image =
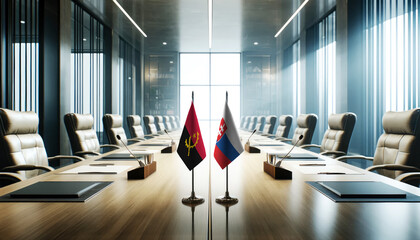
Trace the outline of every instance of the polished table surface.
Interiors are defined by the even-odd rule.
[[[84,203],[46,203],[42,202],[20,203],[0,203],[0,239],[117,239],[206,239],[210,237],[214,239],[420,239],[420,203],[336,203],[308,185],[304,181],[323,180],[369,180],[382,181],[420,196],[420,189],[326,158],[327,163],[342,165],[363,173],[359,175],[303,175],[298,170],[298,162],[284,161],[282,166],[293,171],[293,180],[275,180],[263,172],[263,163],[266,158],[265,153],[257,154],[244,153],[229,166],[229,195],[239,198],[239,203],[228,208],[215,203],[215,198],[225,193],[225,171],[220,169],[212,156],[212,152],[207,148],[207,158],[195,168],[195,193],[205,198],[205,203],[194,207],[186,206],[181,203],[181,198],[190,196],[191,188],[191,174],[176,153],[168,154],[154,154],[157,165],[157,171],[145,180],[127,180],[126,172],[116,175],[65,175],[57,173],[77,166],[91,163],[94,159],[88,160],[15,184],[0,189],[2,195],[39,181],[114,181],[112,184]],[[114,164],[138,166],[135,161],[115,161]]]

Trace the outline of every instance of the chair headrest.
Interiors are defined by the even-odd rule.
[[[335,130],[344,130],[348,121],[350,120],[355,121],[356,119],[356,115],[353,113],[344,113],[340,114],[331,114],[328,119],[329,128]]]
[[[281,115],[279,118],[279,124],[283,126],[290,125],[292,120],[292,116],[290,115]]]
[[[153,124],[154,122],[154,117],[150,115],[146,115],[144,118],[145,124]]]
[[[170,117],[168,116],[164,116],[165,121],[168,122],[170,121]]]
[[[385,113],[382,120],[383,128],[386,133],[397,134],[409,134],[414,135],[418,134],[419,118],[420,109],[411,109],[413,110],[398,112],[394,112],[390,111]]]
[[[300,114],[297,119],[297,123],[298,127],[304,128],[308,128],[312,123],[313,125],[314,119],[315,121],[317,120],[317,116],[314,114]]]
[[[87,130],[92,129],[94,122],[93,116],[90,114],[80,114],[74,113],[73,112],[72,117],[74,121],[74,126],[75,130]]]
[[[4,135],[15,134],[25,134],[36,133],[38,129],[38,125],[39,121],[38,116],[35,112],[31,111],[26,112],[22,112],[1,108],[0,111],[2,123],[2,132]]]
[[[123,123],[123,120],[121,115],[115,114],[105,114],[104,117],[108,124],[109,128],[118,128],[122,127]]]
[[[131,122],[133,126],[136,126],[141,124],[141,120],[140,116],[136,115],[131,115],[127,116],[127,117]]]
[[[156,123],[162,123],[163,121],[163,117],[161,116],[155,116]]]
[[[260,123],[263,121],[264,117],[262,116],[258,116],[257,118],[257,122]]]
[[[266,119],[266,124],[269,124],[274,125],[277,119],[276,116],[270,115],[272,116],[267,116]]]

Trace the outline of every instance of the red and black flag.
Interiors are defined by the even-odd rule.
[[[193,102],[192,102],[183,130],[177,150],[178,154],[184,162],[190,171],[196,166],[206,157],[206,153],[201,133],[194,106]]]

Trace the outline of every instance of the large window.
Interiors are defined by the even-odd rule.
[[[71,82],[69,91],[73,94],[70,101],[70,112],[92,114],[94,118],[94,128],[99,135],[102,131],[102,117],[104,114],[104,74],[104,50],[103,46],[104,42],[104,26],[80,7],[72,2],[72,42],[71,63]]]
[[[194,91],[194,103],[203,136],[211,138],[211,143],[215,142],[216,135],[223,112],[226,95],[226,90],[228,93],[228,103],[236,124],[239,124],[240,112],[240,54],[185,54],[180,54],[180,94],[181,116],[181,122],[185,121],[191,102],[191,92]]]
[[[323,134],[328,128],[328,116],[336,111],[336,13],[334,11],[324,19],[317,25],[318,37],[318,48],[316,51],[316,74],[319,90],[319,138],[321,142]]]
[[[10,79],[7,83],[7,107],[18,111],[34,111],[38,113],[39,107],[39,17],[39,4],[37,0],[11,0],[6,3],[8,15],[7,19],[9,28],[7,34],[9,36],[7,44],[7,69],[9,69],[7,79]]]
[[[373,137],[368,139],[370,148],[374,149],[377,138],[382,134],[382,116],[387,111],[400,111],[407,110],[418,107],[420,102],[419,87],[419,27],[418,0],[382,0],[378,1],[366,1],[365,10],[365,44],[366,52],[365,56],[366,66],[366,94],[369,104],[367,107],[367,114],[369,115],[368,130]]]
[[[301,95],[302,87],[300,75],[300,40],[298,40],[285,50],[284,52],[282,64],[283,64],[281,73],[282,81],[282,93],[286,96],[282,99],[292,99],[292,104],[285,104],[282,108],[282,114],[292,114],[295,120],[302,112],[301,109],[302,104],[302,100]],[[296,120],[292,123],[296,126]]]

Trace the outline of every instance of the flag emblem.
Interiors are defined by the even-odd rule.
[[[234,121],[227,103],[225,103],[224,114],[222,118],[218,130],[218,134],[214,154],[215,159],[218,163],[223,170],[227,166],[243,152],[244,150],[239,137]]]
[[[177,152],[180,157],[183,161],[189,170],[191,170],[196,166],[206,157],[206,153],[198,121],[193,103],[192,102],[188,113],[180,140],[178,145]]]

